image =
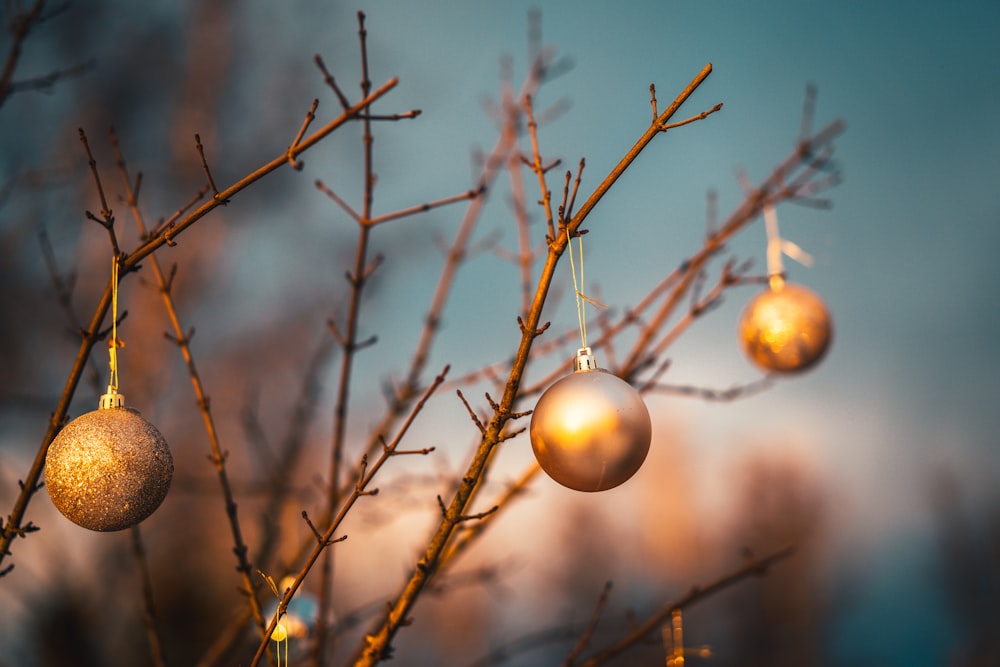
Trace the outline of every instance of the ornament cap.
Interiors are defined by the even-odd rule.
[[[588,345],[587,347],[579,348],[573,363],[575,372],[597,370],[598,368],[596,358],[593,354],[591,349]]]
[[[124,396],[118,393],[114,386],[110,385],[109,384],[107,393],[101,396],[99,403],[99,409],[105,409],[124,408]]]

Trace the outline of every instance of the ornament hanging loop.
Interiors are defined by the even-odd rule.
[[[572,244],[572,240],[568,224],[565,229],[574,289],[578,320],[581,339],[581,347],[578,351],[577,359],[574,363],[575,367],[585,349],[592,360],[592,355],[587,342],[586,311],[586,303],[590,303],[598,308],[606,308],[605,304],[586,296],[581,290],[581,286],[585,284],[583,245],[582,233],[577,232],[579,251],[580,266],[578,279]],[[596,361],[592,367],[596,368]]]
[[[771,202],[764,206],[763,211],[767,236],[767,272],[770,288],[774,291],[781,289],[785,281],[785,275],[783,267],[782,255],[786,255],[805,266],[810,266],[813,260],[811,255],[792,242],[782,239],[780,235],[775,207]]]
[[[120,253],[115,252],[113,256],[111,281],[112,299],[112,325],[111,338],[108,344],[110,375],[107,391],[100,399],[99,404],[100,409],[124,408],[124,396],[118,393],[118,385],[119,381],[117,351],[119,347],[124,347],[117,337],[119,271]]]

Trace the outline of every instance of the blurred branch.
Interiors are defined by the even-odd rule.
[[[70,271],[64,277],[59,270],[49,236],[44,227],[39,234],[39,241],[46,266],[60,306],[64,312],[70,325],[73,329],[73,333],[79,333],[82,329],[73,306],[73,292],[76,284],[77,276],[76,271]],[[100,370],[94,360],[90,358],[90,383],[96,394],[100,395],[102,388],[101,383]]]
[[[288,420],[288,430],[282,440],[277,456],[270,457],[263,462],[270,472],[267,481],[267,505],[261,513],[259,545],[254,559],[255,563],[268,564],[279,542],[280,524],[274,518],[280,515],[282,506],[295,491],[294,480],[294,471],[305,450],[307,430],[315,418],[321,393],[320,376],[326,367],[325,362],[332,354],[334,347],[332,338],[325,335],[310,359],[300,385],[299,394]]]
[[[142,617],[146,632],[151,662],[154,667],[163,667],[166,663],[162,643],[156,627],[156,616],[151,579],[145,550],[139,526],[131,526],[130,533],[133,556],[138,566],[138,575],[142,597]]]
[[[27,8],[22,10],[20,2],[7,2],[7,24],[11,42],[0,75],[0,108],[10,96],[20,91],[33,90],[49,91],[60,80],[80,75],[93,67],[93,61],[62,69],[55,69],[44,75],[18,81],[14,81],[15,71],[19,65],[24,43],[35,27],[65,10],[68,5],[61,5],[46,14],[46,0],[36,0]]]
[[[96,61],[87,61],[70,67],[52,70],[47,74],[10,83],[5,96],[0,90],[0,105],[2,105],[4,98],[22,91],[35,91],[50,92],[53,87],[61,81],[82,75],[94,69]]]
[[[604,607],[606,606],[612,586],[612,582],[608,581],[604,586],[593,611],[590,620],[582,633],[580,633],[578,640],[567,656],[563,664],[566,666],[572,665],[575,659],[585,651],[591,640],[603,613]]]
[[[689,396],[708,401],[717,402],[726,402],[748,397],[771,388],[774,384],[774,380],[769,377],[764,377],[749,383],[738,385],[724,389],[707,388],[688,385],[676,385],[656,383],[648,384],[643,387],[643,392]]]
[[[588,623],[581,629],[576,623],[542,629],[522,636],[495,649],[467,667],[488,667],[504,663],[522,653],[542,647],[564,642],[575,638],[577,641],[562,667],[596,667],[607,663],[633,647],[648,640],[658,634],[661,628],[671,617],[674,610],[685,609],[704,599],[714,595],[752,576],[765,576],[771,567],[792,555],[795,550],[793,546],[787,546],[763,557],[747,561],[743,566],[707,584],[692,586],[686,594],[662,606],[658,610],[639,622],[631,620],[630,629],[621,639],[579,662],[576,661],[590,641],[607,601],[610,590],[610,582],[605,586]]]
[[[566,667],[596,667],[603,664],[651,636],[659,633],[661,626],[670,619],[672,612],[677,609],[685,609],[696,603],[752,576],[764,576],[771,566],[791,556],[796,549],[792,546],[787,546],[764,557],[751,560],[741,567],[708,584],[700,586],[695,585],[683,596],[663,606],[636,626],[629,634],[613,644],[578,663],[567,662]]]
[[[37,0],[25,11],[15,10],[15,14],[7,20],[12,41],[5,60],[2,71],[0,71],[0,107],[4,103],[11,93],[11,87],[14,73],[19,62],[24,42],[32,30],[41,20],[45,6],[45,0]]]

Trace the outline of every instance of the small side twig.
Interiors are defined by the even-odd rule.
[[[612,581],[607,581],[603,588],[587,625],[581,634],[577,642],[568,654],[563,664],[565,666],[571,665],[586,649],[590,642],[600,620],[609,597],[612,586]]]
[[[302,510],[301,515],[315,537],[317,542],[326,546],[332,545],[332,544],[345,541],[348,537],[347,535],[343,535],[335,539],[328,539],[324,541],[323,536],[316,527],[308,515],[307,511]]]
[[[93,177],[101,206],[100,218],[89,210],[85,212],[87,218],[101,225],[108,231],[113,251],[117,258],[121,253],[114,227],[115,220],[113,214],[108,205],[104,190],[97,167],[97,163],[90,148],[86,134],[83,129],[79,128],[78,133],[86,154],[89,168]]]
[[[687,119],[669,124],[659,124],[657,129],[661,132],[665,132],[669,130],[702,120],[706,118],[710,115],[719,111],[723,108],[723,103],[719,103],[709,109]]]
[[[456,393],[462,402],[471,418],[480,432],[484,434],[485,432],[485,427],[482,422],[465,397],[461,390],[456,390]]]
[[[214,199],[224,206],[228,204],[229,200],[221,195],[216,185],[209,167],[200,135],[196,132],[195,137],[196,148],[210,188],[212,191]],[[295,152],[293,148],[289,148],[286,154],[286,158],[291,164],[295,165]],[[295,142],[296,146],[299,143]]]
[[[480,196],[485,192],[485,186],[480,185],[479,187],[459,194],[401,209],[394,212],[374,217],[366,221],[367,225],[371,226],[428,211],[444,206],[458,202],[470,200]]]
[[[528,163],[538,178],[541,195],[541,203],[545,212],[545,218],[548,229],[548,238],[553,241],[556,237],[556,232],[551,204],[551,192],[548,188],[545,179],[545,173],[559,163],[553,163],[547,167],[542,164],[537,135],[537,122],[533,113],[532,96],[526,96],[524,102],[525,113],[528,120],[528,126],[532,149],[532,160]]]
[[[351,106],[348,100],[335,81],[333,76],[326,67],[321,55],[316,54],[313,59],[323,75],[325,81],[337,97],[342,107],[346,110]]]
[[[315,119],[319,101],[318,99],[314,99],[298,132],[287,150],[286,155],[288,162],[293,169],[298,170],[302,169],[303,163],[295,157],[295,150],[308,128]]]

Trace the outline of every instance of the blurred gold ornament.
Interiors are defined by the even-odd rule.
[[[646,458],[651,440],[651,423],[648,411],[638,391],[622,379],[598,367],[589,347],[578,350],[573,373],[557,381],[542,394],[532,414],[529,433],[533,451],[542,469],[555,481],[571,489],[588,492],[603,491],[622,484],[636,473]]]
[[[822,299],[814,292],[804,287],[787,283],[778,278],[772,281],[770,287],[750,301],[743,313],[739,325],[740,343],[750,360],[766,371],[790,373],[806,370],[815,364],[825,355],[832,338],[832,325],[829,313]]]
[[[85,528],[96,531],[117,531],[136,525],[154,512],[163,501],[169,489],[173,472],[172,456],[165,440],[158,430],[135,410],[125,407],[122,395],[110,389],[102,398],[100,408],[82,415],[65,426],[50,445],[46,456],[45,483],[54,505],[66,518]]]

